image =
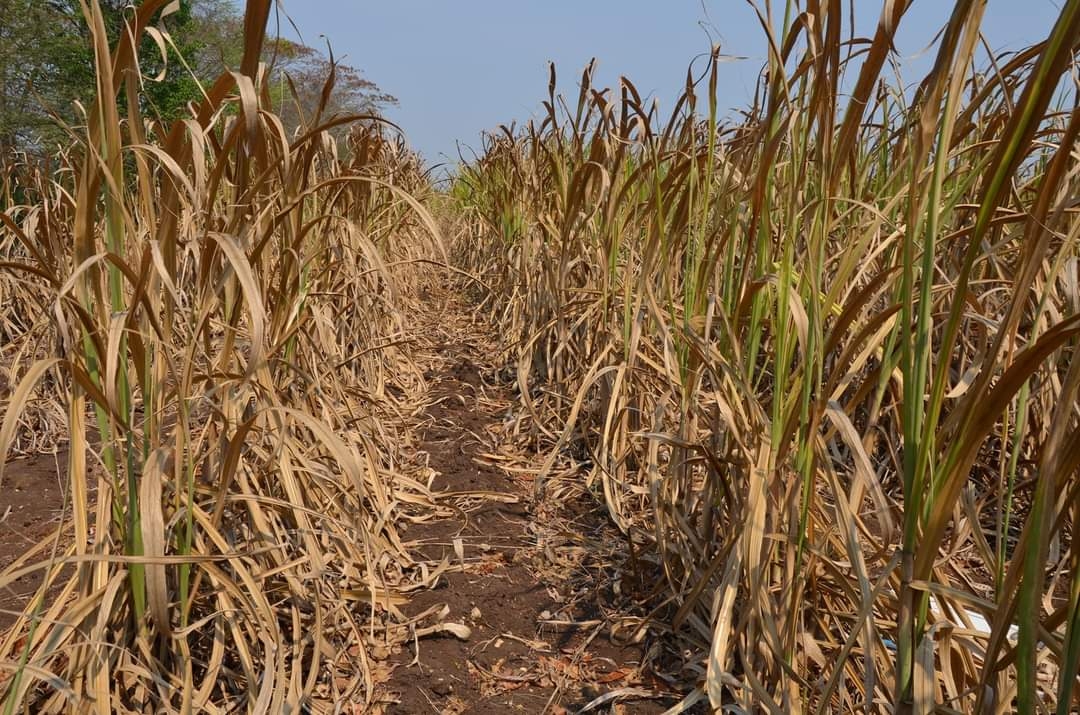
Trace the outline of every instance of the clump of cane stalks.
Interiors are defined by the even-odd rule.
[[[1076,59],[1080,40],[1080,1],[1065,2],[1045,41],[982,66],[977,49],[984,3],[960,0],[937,43],[935,68],[911,93],[892,83],[884,72],[909,3],[885,3],[871,38],[850,38],[846,4],[766,2],[759,12],[769,58],[755,103],[734,120],[719,118],[719,52],[692,66],[675,110],[663,117],[624,79],[615,90],[594,88],[587,68],[575,103],[558,95],[554,70],[542,119],[488,137],[479,158],[463,166],[451,192],[471,226],[454,250],[460,265],[485,279],[494,317],[516,353],[523,406],[550,455],[536,482],[541,491],[555,463],[583,443],[590,454],[586,487],[597,494],[629,542],[628,566],[658,577],[663,586],[640,597],[658,605],[655,621],[681,635],[688,658],[688,703],[767,711],[1069,712],[1080,704],[1080,437],[1080,315]]]
[[[313,116],[294,136],[286,133],[273,108],[260,52],[271,2],[247,2],[243,64],[211,85],[189,118],[168,125],[142,115],[139,41],[167,7],[167,0],[146,0],[133,11],[116,47],[109,47],[97,1],[84,4],[96,56],[97,94],[59,167],[35,175],[18,197],[8,189],[0,241],[4,291],[18,287],[54,342],[23,349],[4,400],[0,455],[7,455],[34,395],[55,388],[67,414],[66,485],[70,524],[0,574],[0,587],[32,572],[45,576],[35,597],[0,641],[0,712],[287,712],[366,703],[374,691],[366,651],[397,614],[398,592],[416,579],[393,527],[398,504],[427,500],[424,487],[399,473],[384,387],[410,369],[400,346],[404,318],[396,301],[417,255],[432,255],[438,243],[430,220],[408,191],[422,191],[426,182],[418,164],[375,118]],[[4,320],[5,351],[40,327]],[[337,146],[332,131],[356,123],[350,146]]]

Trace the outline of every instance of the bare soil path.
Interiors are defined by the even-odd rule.
[[[56,454],[43,454],[17,459],[7,465],[0,498],[0,572],[37,545],[60,525],[63,517],[64,497],[62,478],[67,457],[66,452],[62,451]],[[0,588],[0,635],[15,621],[16,613],[21,613],[41,582],[41,573],[35,573],[20,578],[13,584]]]
[[[387,679],[377,687],[375,715],[492,715],[501,713],[644,715],[663,713],[679,696],[651,668],[659,652],[632,636],[636,626],[632,587],[622,571],[624,545],[594,498],[581,488],[582,477],[571,458],[551,482],[544,502],[534,503],[532,478],[545,456],[528,449],[513,374],[504,363],[491,330],[455,290],[432,290],[426,307],[414,316],[415,360],[428,385],[426,398],[413,416],[418,445],[411,457],[427,475],[449,519],[417,511],[400,537],[431,570],[444,569],[434,590],[417,592],[402,610],[417,621],[412,642],[388,654],[378,669]],[[8,464],[0,510],[0,571],[58,527],[64,507],[62,482],[65,453],[20,459]],[[0,591],[0,633],[11,624],[38,586],[36,576]],[[440,624],[453,624],[453,630],[439,630]]]
[[[607,557],[615,535],[591,499],[531,501],[532,474],[541,457],[521,449],[513,436],[517,404],[509,371],[501,368],[490,332],[477,320],[459,296],[439,292],[415,328],[430,343],[416,354],[430,385],[425,407],[418,413],[420,446],[415,458],[426,461],[442,501],[456,507],[454,518],[413,524],[401,536],[435,567],[445,559],[451,566],[436,589],[420,593],[404,608],[411,617],[430,611],[448,623],[464,624],[471,631],[465,639],[449,632],[418,639],[392,656],[393,675],[382,686],[381,702],[385,713],[443,715],[513,713],[661,713],[674,703],[664,683],[649,671],[650,655],[640,643],[613,638],[612,605],[617,599],[619,573]]]

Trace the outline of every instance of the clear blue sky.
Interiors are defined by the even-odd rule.
[[[284,0],[284,7],[308,45],[323,46],[327,38],[336,53],[401,102],[388,115],[405,129],[409,142],[432,162],[457,159],[456,141],[476,147],[481,132],[515,120],[520,122],[536,115],[547,92],[547,61],[555,61],[563,93],[575,93],[580,72],[592,56],[598,59],[597,85],[610,86],[623,74],[645,95],[655,95],[667,110],[686,76],[688,63],[718,40],[724,53],[747,58],[724,65],[720,82],[721,108],[734,109],[747,106],[757,74],[765,59],[763,35],[751,6],[744,0]],[[994,49],[1015,49],[1045,38],[1059,12],[1057,0],[989,0],[982,30]],[[947,19],[952,5],[948,0],[915,0],[903,23],[896,46],[906,62],[905,81],[919,80],[932,61],[932,51],[923,52]],[[880,12],[881,0],[851,0],[856,10],[857,32],[871,33]],[[295,37],[293,29],[283,27],[283,34]],[[774,1],[781,14],[784,0]]]

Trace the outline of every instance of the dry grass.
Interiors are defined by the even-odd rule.
[[[490,284],[484,298],[518,358],[522,400],[551,456],[537,483],[578,442],[588,447],[592,466],[587,482],[642,558],[661,571],[667,584],[656,616],[695,652],[688,703],[771,711],[1068,711],[1079,703],[1080,601],[1080,492],[1078,259],[1076,54],[1080,37],[1080,2],[1066,2],[1045,43],[997,60],[986,73],[974,68],[983,5],[960,1],[939,43],[935,69],[910,98],[882,74],[907,3],[886,3],[873,38],[849,40],[843,3],[787,4],[780,17],[769,2],[759,12],[771,55],[758,99],[738,123],[718,123],[716,88],[719,54],[691,68],[681,101],[669,118],[659,117],[626,79],[615,91],[594,88],[587,68],[576,103],[557,95],[554,70],[543,120],[488,137],[480,158],[464,167],[451,192],[471,228],[454,249],[460,264]]]

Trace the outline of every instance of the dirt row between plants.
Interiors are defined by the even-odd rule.
[[[55,454],[41,454],[14,460],[6,466],[4,479],[0,491],[0,572],[25,555],[28,551],[41,544],[43,539],[55,532],[63,521],[65,486],[62,481],[67,459],[67,450],[61,450]],[[0,589],[0,635],[15,622],[17,614],[22,612],[41,582],[41,572],[35,572],[17,579],[14,583]],[[49,556],[49,551],[41,551],[29,564]]]
[[[674,692],[649,669],[654,652],[634,640],[634,628],[613,618],[626,612],[616,607],[624,590],[614,554],[619,551],[617,535],[594,502],[578,489],[562,490],[575,498],[560,500],[558,486],[548,491],[555,496],[536,504],[532,499],[532,476],[543,457],[521,448],[514,434],[519,418],[511,371],[500,365],[493,338],[460,297],[445,293],[430,300],[431,311],[419,316],[416,328],[429,344],[416,355],[430,386],[425,406],[417,413],[420,444],[415,458],[427,461],[440,500],[455,507],[454,518],[415,524],[403,532],[402,538],[435,568],[445,560],[451,566],[434,589],[417,594],[404,609],[410,615],[430,614],[416,626],[422,633],[438,622],[456,624],[453,629],[416,639],[391,657],[392,675],[380,688],[379,708],[390,714],[594,713],[659,714],[676,702]]]
[[[416,510],[400,533],[404,542],[431,570],[444,569],[434,590],[416,592],[401,609],[416,620],[412,642],[390,653],[378,653],[374,715],[410,714],[590,713],[625,715],[662,713],[679,699],[678,692],[652,670],[661,651],[634,633],[643,613],[633,605],[644,587],[624,572],[625,544],[604,516],[600,505],[582,487],[582,472],[568,455],[549,482],[543,502],[533,502],[533,477],[546,455],[530,450],[512,371],[506,367],[491,330],[457,292],[441,290],[428,295],[426,306],[411,320],[416,347],[413,357],[427,384],[426,397],[413,416],[416,446],[408,456],[421,473],[425,471],[449,519]],[[0,520],[0,571],[56,530],[64,515],[64,451],[12,461],[7,466]],[[0,633],[11,624],[41,582],[37,573],[0,592]]]

